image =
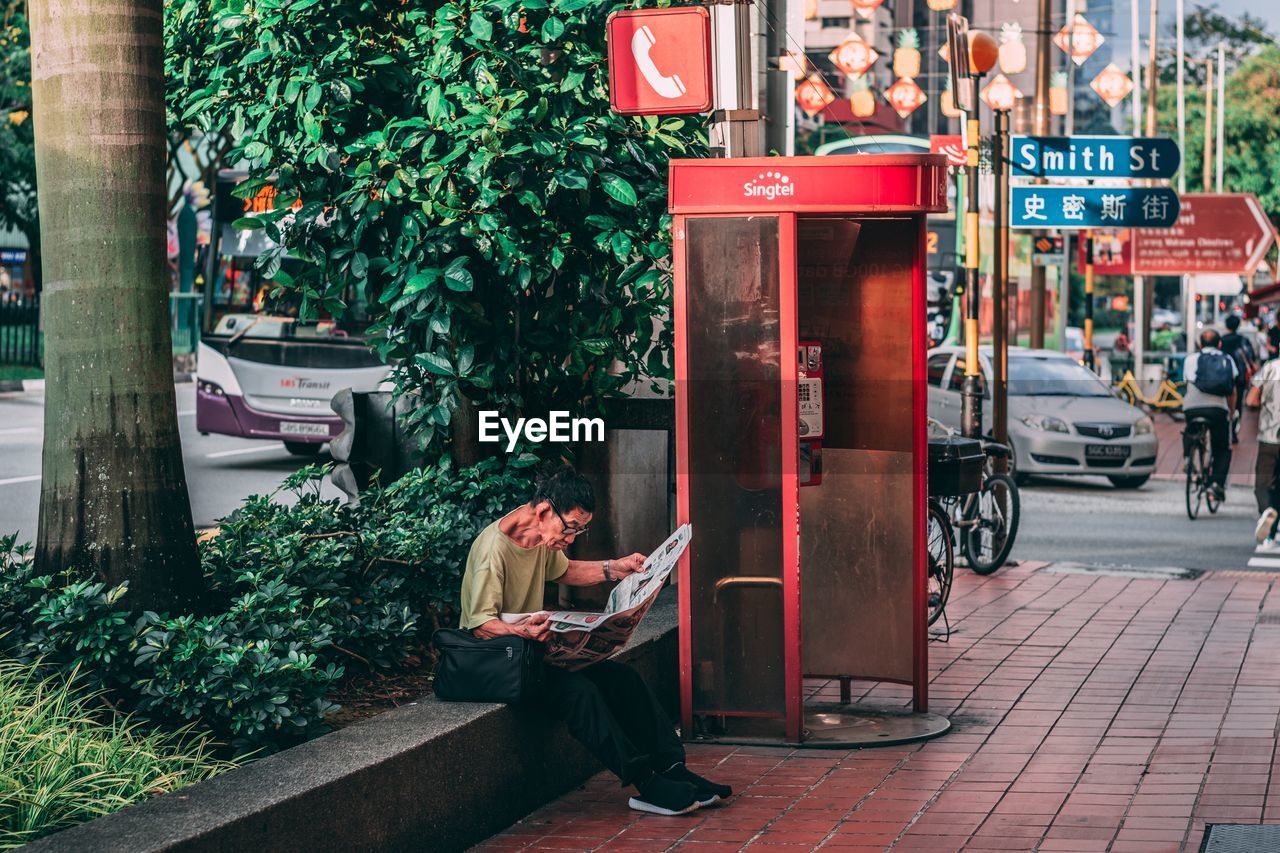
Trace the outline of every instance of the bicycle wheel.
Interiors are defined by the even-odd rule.
[[[941,616],[948,601],[954,575],[954,555],[952,529],[946,513],[936,501],[930,499],[928,506],[926,539],[927,553],[927,585],[926,594],[927,621],[930,626]]]
[[[963,550],[970,567],[981,576],[991,574],[1003,565],[1014,544],[1020,516],[1020,500],[1018,488],[1012,478],[1003,474],[993,474],[987,478],[970,511],[976,524],[965,529],[962,539]]]
[[[1187,467],[1186,474],[1186,509],[1190,519],[1195,520],[1198,516],[1204,492],[1203,484],[1205,479],[1204,456],[1204,447],[1198,438],[1191,448],[1186,460]]]

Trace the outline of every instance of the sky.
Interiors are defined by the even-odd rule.
[[[1232,17],[1237,17],[1245,11],[1267,22],[1269,30],[1274,34],[1280,35],[1280,3],[1275,0],[1217,0],[1216,4],[1221,12]],[[1167,4],[1161,3],[1162,7]]]

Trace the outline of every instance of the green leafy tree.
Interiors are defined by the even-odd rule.
[[[171,107],[179,119],[207,128],[229,126],[252,176],[240,190],[248,194],[273,178],[280,192],[277,213],[238,224],[263,229],[282,246],[259,259],[260,268],[303,298],[304,311],[340,312],[359,299],[374,320],[371,341],[384,358],[395,361],[399,388],[420,394],[422,403],[409,418],[430,445],[444,449],[457,411],[469,401],[511,412],[581,408],[638,380],[668,374],[669,222],[666,213],[666,159],[702,153],[702,135],[689,121],[618,117],[608,109],[604,20],[614,4],[592,0],[498,0],[317,2],[189,0],[169,9],[167,48],[186,85],[171,89]],[[279,271],[286,249],[307,262],[295,278]]]
[[[28,24],[21,5],[15,2],[0,8],[0,228],[14,228],[27,239],[33,259],[32,267],[38,284],[40,273],[39,254],[40,242],[39,221],[36,200],[36,184],[33,123],[31,119],[30,57]]]

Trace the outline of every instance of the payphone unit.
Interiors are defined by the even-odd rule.
[[[692,523],[695,534],[679,568],[681,716],[686,736],[820,746],[886,744],[936,735],[949,727],[946,719],[927,713],[926,599],[924,537],[927,500],[925,214],[946,209],[946,164],[941,155],[858,155],[852,156],[671,161],[669,185],[674,237],[677,507],[679,521]],[[853,701],[853,682],[872,682],[878,702]]]

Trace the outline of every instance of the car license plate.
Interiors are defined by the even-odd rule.
[[[1110,444],[1106,445],[1085,445],[1085,455],[1086,459],[1123,459],[1129,457],[1131,450],[1130,445],[1123,445]]]
[[[327,424],[322,423],[282,421],[280,425],[280,433],[286,435],[318,436],[327,438],[329,435],[329,428]]]

